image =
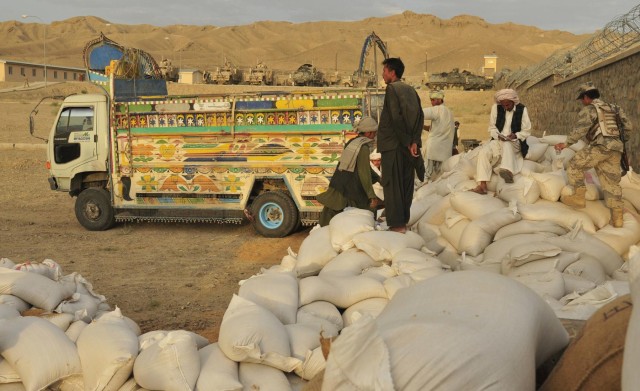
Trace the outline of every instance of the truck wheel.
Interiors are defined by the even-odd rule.
[[[108,191],[102,188],[89,188],[82,191],[78,196],[75,203],[75,212],[77,219],[82,226],[91,231],[99,231],[106,230],[113,226],[115,222],[114,210],[111,205],[110,196]]]
[[[299,220],[299,215],[297,207],[291,197],[280,191],[270,191],[260,195],[253,201],[251,209],[254,218],[253,222],[254,228],[261,235],[267,237],[284,237],[290,234],[297,227]]]

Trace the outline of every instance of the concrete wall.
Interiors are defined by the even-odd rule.
[[[615,103],[621,106],[633,124],[634,129],[627,143],[627,151],[630,157],[632,166],[636,172],[640,172],[640,71],[640,46],[595,65],[565,79],[557,79],[551,76],[533,85],[524,84],[519,86],[499,84],[496,88],[513,88],[518,92],[521,102],[527,106],[532,122],[534,136],[541,136],[543,132],[550,134],[568,134],[576,121],[578,112],[583,106],[577,99],[578,85],[591,81],[600,91],[602,100],[609,103]],[[498,83],[504,83],[503,79]]]

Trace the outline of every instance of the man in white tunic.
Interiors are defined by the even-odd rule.
[[[431,125],[424,125],[424,130],[429,132],[425,150],[425,182],[432,180],[439,173],[443,162],[452,156],[452,151],[455,128],[453,114],[449,108],[444,105],[444,93],[441,91],[432,91],[429,96],[431,101],[432,107],[423,108],[424,120],[431,120]]]
[[[478,186],[472,191],[482,194],[487,194],[487,183],[491,178],[494,167],[498,167],[498,174],[508,183],[513,183],[513,176],[521,171],[523,164],[523,158],[526,154],[528,149],[526,141],[531,131],[531,124],[527,109],[520,101],[515,90],[511,89],[501,89],[493,96],[496,103],[492,106],[488,131],[491,137],[490,141],[481,147],[478,156],[476,179]]]

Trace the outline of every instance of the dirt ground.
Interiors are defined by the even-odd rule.
[[[119,224],[105,232],[89,232],[77,222],[74,213],[74,197],[49,190],[44,142],[29,135],[29,113],[42,96],[50,94],[65,94],[79,88],[61,85],[27,91],[6,91],[7,85],[0,85],[0,179],[0,257],[9,258],[15,263],[40,262],[48,258],[60,264],[65,274],[76,272],[92,283],[95,291],[105,296],[112,307],[118,306],[124,314],[137,322],[143,331],[180,329],[191,330],[216,342],[222,317],[233,294],[237,292],[238,282],[280,262],[290,246],[296,253],[302,241],[307,237],[309,228],[283,239],[270,239],[259,236],[248,223],[243,225],[140,223]],[[48,103],[41,106],[37,118],[36,134],[45,137],[57,111],[57,106]],[[463,110],[470,124],[475,116],[486,117],[485,105],[491,93],[485,92],[479,97],[475,94],[465,95],[470,99],[479,99],[477,107]],[[455,96],[456,101],[463,102],[462,96]]]

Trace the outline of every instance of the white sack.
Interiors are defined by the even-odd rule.
[[[200,373],[195,386],[195,391],[242,391],[243,387],[239,380],[239,374],[238,363],[226,357],[219,347],[217,343],[213,343],[198,350],[201,367]]]
[[[556,235],[563,235],[567,233],[567,229],[554,222],[539,220],[521,220],[505,226],[499,229],[494,236],[494,240],[499,240],[509,236],[521,234],[546,233],[550,233]]]
[[[565,274],[569,274],[584,278],[592,282],[597,285],[603,284],[606,281],[607,277],[606,273],[602,265],[597,260],[590,256],[583,255],[579,260],[567,266],[567,268],[562,272]]]
[[[504,226],[509,225],[522,219],[520,215],[507,208],[503,208],[496,211],[488,213],[470,222],[465,228],[458,244],[458,252],[464,252],[469,255],[476,256],[483,252],[488,245],[493,241],[495,233]]]
[[[284,324],[290,324],[295,323],[298,306],[298,281],[293,272],[284,272],[263,270],[261,274],[255,275],[246,280],[242,281],[239,290],[238,295],[248,300],[269,310]]]
[[[332,218],[329,224],[332,245],[335,251],[339,252],[354,247],[353,237],[361,233],[375,230],[375,222],[373,212],[368,210],[353,208],[346,208],[343,212],[339,213]]]
[[[591,219],[598,230],[604,227],[609,224],[611,215],[610,212],[610,208],[606,207],[603,201],[588,201],[587,199],[585,208],[581,209],[581,211],[585,212]]]
[[[10,364],[9,362],[0,356],[0,384],[4,390],[4,384],[13,383],[20,383],[21,381],[20,376]]]
[[[239,379],[243,386],[243,390],[276,391],[291,391],[291,386],[285,374],[281,371],[267,365],[247,362],[242,362],[239,366]]]
[[[372,318],[376,318],[389,302],[389,299],[385,298],[369,298],[371,299],[366,299],[354,304],[345,310],[342,315],[345,327],[349,326],[366,315]]]
[[[640,222],[629,213],[623,213],[623,227],[619,228],[615,228],[610,225],[605,226],[592,236],[605,243],[615,250],[621,256],[625,254],[633,244],[640,242]]]
[[[65,333],[69,339],[76,343],[79,337],[82,332],[88,325],[87,323],[81,320],[77,320],[70,324],[68,328],[66,329]]]
[[[507,203],[511,203],[513,202],[525,204],[534,204],[540,197],[540,188],[537,182],[532,178],[522,175],[518,175],[514,177],[514,183],[508,184],[501,178],[497,179],[497,185],[495,190],[495,194],[497,198]]]
[[[326,226],[318,229],[314,229],[303,241],[300,246],[296,259],[296,264],[295,269],[298,277],[305,277],[311,275],[317,275],[324,265],[332,259],[338,254],[331,242],[330,226]]]
[[[622,391],[628,391],[637,390],[640,386],[640,371],[637,369],[640,368],[640,349],[636,348],[640,345],[640,247],[634,245],[630,251],[629,266],[629,278],[631,299],[633,304],[633,308],[628,327],[626,337],[622,368]]]
[[[515,276],[513,279],[525,285],[538,294],[541,298],[550,297],[558,300],[565,295],[565,289],[564,280],[561,272],[555,269],[552,269],[544,273],[538,273]]]
[[[327,301],[342,309],[347,308],[356,303],[367,298],[380,297],[386,298],[387,297],[383,284],[376,280],[362,276],[354,276],[342,277],[332,276],[329,278],[325,278],[318,276],[312,276],[300,280],[299,285],[300,291],[299,295],[300,299],[300,305],[305,305],[317,301]]]
[[[13,306],[8,304],[0,304],[0,320],[5,319],[13,318],[21,316],[20,312]]]
[[[72,292],[67,291],[61,284],[41,275],[35,273],[21,272],[4,268],[0,268],[0,294],[10,294],[18,297],[32,305],[47,311],[52,311],[64,299],[71,296]]]
[[[529,262],[552,257],[559,255],[562,251],[560,247],[547,243],[544,241],[534,241],[519,244],[511,248],[507,257],[503,258],[501,273],[507,275],[512,268],[521,266]]]
[[[531,177],[537,182],[540,189],[540,198],[550,201],[557,202],[560,198],[560,194],[563,188],[566,184],[566,179],[562,170],[557,170],[552,172],[539,174],[535,173],[531,174]]]
[[[321,371],[325,369],[326,363],[321,347],[318,347],[312,351],[308,352],[302,364],[295,368],[294,373],[301,378],[305,380],[310,380],[316,377]],[[289,375],[289,380],[291,383],[293,389],[296,390],[293,381],[298,379],[293,378]],[[304,388],[299,388],[300,390],[304,390]]]
[[[481,272],[459,272],[445,274],[399,291],[376,320],[364,319],[345,329],[332,345],[323,381],[323,388],[329,390],[377,389],[382,390],[464,390],[471,389],[534,390],[536,367],[565,346],[569,340],[565,329],[545,302],[528,289],[507,277]],[[456,292],[455,295],[443,295],[442,292]]]
[[[533,204],[518,204],[518,209],[523,219],[530,220],[541,220],[554,222],[565,228],[569,229],[573,228],[576,224],[580,224],[585,231],[591,233],[595,233],[595,227],[593,222],[589,216],[585,213],[567,206],[558,202],[552,202],[541,200]]]
[[[220,328],[218,344],[226,356],[237,362],[246,362],[263,363],[287,372],[293,370],[300,361],[291,357],[288,333],[279,319],[268,310],[256,304],[237,295],[234,295],[223,317]]]
[[[63,273],[61,268],[59,264],[54,261],[50,259],[46,259],[41,263],[34,263],[28,262],[17,264],[13,267],[16,271],[17,270],[39,274],[44,276],[54,281],[58,281],[62,277]]]
[[[140,351],[144,350],[166,338],[170,331],[164,330],[153,330],[138,336]],[[194,332],[189,331],[185,330],[179,330],[183,333],[190,335],[193,339],[196,344],[197,348],[200,349],[209,345],[209,341],[204,337]]]
[[[0,294],[0,304],[5,304],[14,307],[17,311],[21,313],[31,308],[31,305],[25,301],[16,296],[8,294]]]
[[[487,214],[504,208],[507,205],[502,201],[494,197],[489,197],[485,195],[481,195],[474,192],[458,192],[450,195],[450,201],[451,207],[471,220],[478,219]]]
[[[512,248],[525,243],[546,241],[549,238],[556,235],[553,234],[543,232],[539,233],[523,234],[512,235],[502,239],[496,240],[485,248],[484,255],[482,261],[483,265],[494,265],[497,269],[497,273],[501,273],[501,264],[504,258],[507,257]]]
[[[320,277],[329,278],[332,276],[344,276],[342,277],[360,275],[362,271],[371,267],[375,267],[380,265],[380,263],[374,261],[366,252],[353,248],[339,254],[326,265],[319,274]]]
[[[343,327],[343,320],[340,312],[335,305],[325,301],[316,301],[303,306],[298,309],[297,320],[297,324],[305,324],[317,326],[320,332],[322,330],[324,337],[337,336],[339,332]]]
[[[200,359],[196,344],[192,336],[180,330],[169,332],[165,338],[141,351],[134,363],[133,371],[135,380],[141,387],[151,390],[189,391],[193,390],[200,372]]]
[[[357,248],[367,253],[370,257],[379,262],[386,261],[390,261],[395,253],[406,248],[421,249],[425,244],[424,239],[414,232],[410,231],[402,233],[391,231],[372,231],[359,234],[353,237],[353,242]]]
[[[133,366],[139,351],[138,336],[129,328],[118,307],[113,312],[104,315],[98,320],[86,326],[78,338],[77,343],[78,352],[82,366],[85,390],[100,391],[117,391],[129,378],[133,370]]]
[[[43,319],[35,317],[17,317],[0,321],[0,353],[19,375],[26,391],[39,391],[61,379],[76,374],[82,373],[82,369],[76,346],[58,327]],[[32,275],[51,281],[47,278],[34,274]],[[30,274],[16,271],[11,271],[15,273]]]

